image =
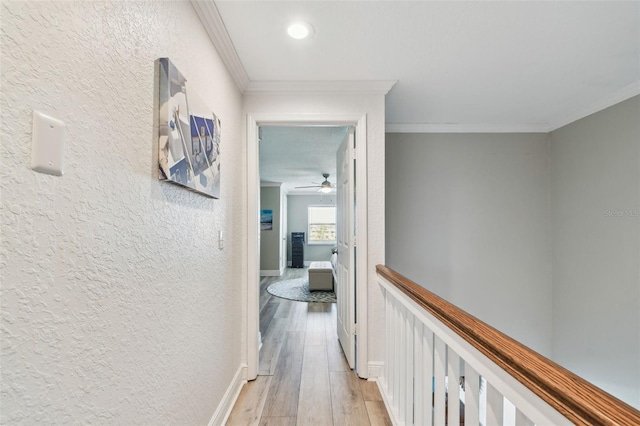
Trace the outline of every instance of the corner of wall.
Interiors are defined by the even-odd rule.
[[[238,398],[243,386],[247,383],[247,365],[243,363],[238,368],[223,397],[208,424],[208,426],[220,426],[225,425]]]

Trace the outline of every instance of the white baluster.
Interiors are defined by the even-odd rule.
[[[433,404],[433,388],[434,366],[434,332],[425,325],[423,325],[422,341],[423,345],[424,362],[422,363],[424,369],[422,377],[424,393],[421,405],[425,421],[423,424],[427,426],[432,426],[433,424],[434,413]],[[420,425],[420,423],[416,423],[416,425]]]
[[[434,399],[434,425],[445,425],[445,385],[444,381],[446,372],[446,346],[442,340],[438,336],[434,336],[434,376],[435,380]]]
[[[393,386],[394,358],[395,345],[394,336],[394,311],[395,309],[392,296],[388,294],[387,298],[389,310],[387,311],[388,317],[388,326],[387,330],[389,343],[388,344],[387,358],[386,362],[387,366],[387,374],[386,378],[388,402],[393,407]]]
[[[405,424],[410,425],[414,424],[413,414],[414,402],[414,363],[413,354],[414,350],[413,345],[413,331],[414,317],[408,310],[406,314],[405,331],[405,349],[406,349],[404,362],[406,370],[405,373],[405,387],[406,391],[404,420],[405,419]]]
[[[425,415],[426,407],[424,407],[424,402],[426,390],[426,385],[424,379],[424,364],[425,360],[423,346],[423,324],[415,318],[413,330],[414,376],[414,424],[419,425],[426,424]]]
[[[529,420],[527,416],[516,407],[515,421],[515,425],[518,426],[533,426],[534,424],[533,422]]]
[[[504,398],[487,380],[487,419],[486,426],[503,426],[504,422],[503,416],[504,410]]]
[[[405,418],[407,401],[406,377],[407,366],[405,361],[406,359],[407,346],[405,329],[406,329],[406,318],[408,313],[404,307],[400,307],[399,312],[398,332],[399,344],[399,356],[397,361],[399,365],[399,370],[398,393],[399,397],[398,406],[398,419],[400,423],[405,423],[407,419]]]
[[[398,299],[394,299],[394,315],[393,326],[394,344],[393,353],[394,351],[393,360],[393,383],[392,387],[393,407],[394,411],[397,412],[399,405],[399,370],[400,366],[399,359],[399,350],[400,343],[398,334],[399,314],[399,310],[400,306],[397,300]]]
[[[457,353],[449,347],[447,349],[448,373],[448,426],[459,426],[460,422],[460,400],[459,395],[460,359]]]
[[[389,292],[385,291],[384,293],[385,297],[385,344],[386,342],[385,351],[385,360],[383,368],[383,387],[386,395],[389,395],[390,362],[391,358],[392,348],[391,315],[391,305]]]
[[[480,382],[480,378],[477,372],[469,365],[465,363],[465,426],[469,425],[474,426],[479,425],[479,404]]]

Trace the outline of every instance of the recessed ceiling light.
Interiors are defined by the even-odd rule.
[[[299,21],[290,24],[287,29],[289,36],[295,39],[304,39],[310,37],[313,33],[313,27],[309,24],[305,22]]]

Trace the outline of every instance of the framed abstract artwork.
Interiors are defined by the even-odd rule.
[[[218,118],[198,95],[197,89],[188,84],[187,80],[168,58],[161,58],[156,61],[159,91],[158,118],[158,153],[159,179],[180,185],[213,198],[220,198],[220,144],[221,124]]]
[[[260,216],[261,230],[273,230],[273,210],[261,210],[260,212]]]

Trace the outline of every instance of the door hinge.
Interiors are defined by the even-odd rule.
[[[357,335],[358,330],[358,326],[357,324],[353,324],[352,327],[352,333],[354,336]]]

